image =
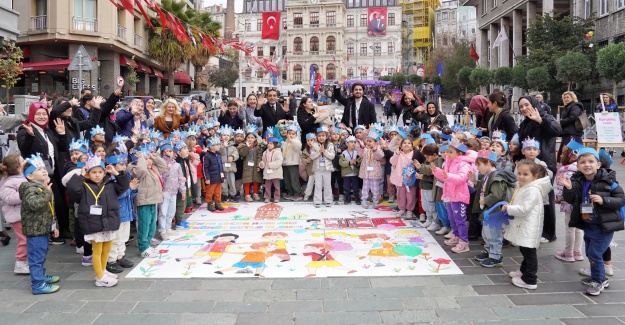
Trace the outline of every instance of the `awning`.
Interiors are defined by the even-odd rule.
[[[43,61],[35,62],[31,62],[23,63],[22,67],[22,71],[30,71],[47,70],[62,69],[66,69],[69,65],[73,59],[65,59],[63,60]],[[95,56],[91,58],[92,62],[95,58]]]
[[[154,75],[161,79],[164,79],[164,76],[161,71],[157,70],[158,69],[153,69],[153,71]]]
[[[120,54],[120,65],[129,65],[129,63],[131,60],[123,55]]]
[[[190,76],[185,72],[179,71],[181,72],[176,72],[174,76],[174,84],[177,85],[191,85],[192,83]],[[164,78],[162,82],[167,84],[168,80],[169,79]]]

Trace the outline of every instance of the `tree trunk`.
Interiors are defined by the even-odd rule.
[[[202,81],[201,74],[203,66],[199,65],[196,65],[194,66],[195,70],[195,84],[194,89],[197,90],[201,90]]]
[[[613,87],[612,96],[613,94],[614,98],[618,98],[617,95],[617,89],[618,83],[617,81],[613,81]]]
[[[176,94],[175,89],[174,78],[175,74],[175,70],[171,69],[173,70],[168,71],[168,85],[167,94],[170,95],[174,95]]]
[[[571,89],[571,83],[569,80],[568,85],[568,89],[566,90],[570,91]]]

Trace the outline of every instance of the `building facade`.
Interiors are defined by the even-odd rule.
[[[349,78],[370,79],[392,74],[401,68],[401,8],[397,0],[252,0],[244,2],[244,11],[237,15],[237,29],[235,33],[239,40],[256,46],[252,56],[271,59],[278,63],[282,72],[277,81],[284,84],[301,83],[307,88],[310,82],[310,66],[315,66],[325,82],[334,82],[344,75]],[[248,67],[242,71],[241,95],[270,87],[277,82],[259,66]],[[281,28],[279,40],[261,40],[262,22],[263,11],[281,11]],[[369,8],[386,8],[385,33],[368,33],[369,15]],[[244,67],[248,64],[243,62]]]
[[[434,44],[435,16],[435,11],[440,5],[439,0],[399,0],[401,5],[402,15],[401,25],[402,27],[402,46],[403,70],[405,74],[417,72],[419,66],[423,66],[429,58]]]
[[[18,24],[19,12],[13,9],[13,5],[12,0],[0,0],[0,37],[3,39],[7,39],[16,40],[19,33]]]
[[[476,11],[475,7],[467,6],[458,6],[458,0],[443,1],[441,5],[435,12],[435,41],[436,47],[442,47],[453,46],[459,42],[475,42],[477,20],[476,19]]]

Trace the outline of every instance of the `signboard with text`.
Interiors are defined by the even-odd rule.
[[[621,123],[619,113],[616,112],[612,113],[595,113],[596,129],[597,135],[597,139],[599,143],[622,143],[623,141]]]

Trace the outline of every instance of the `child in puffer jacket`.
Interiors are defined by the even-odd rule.
[[[18,153],[5,157],[0,165],[0,203],[2,206],[2,212],[6,222],[11,224],[17,236],[18,242],[15,257],[14,273],[19,274],[30,274],[27,258],[26,237],[22,232],[22,226],[20,209],[22,204],[19,194],[19,188],[22,183],[27,182],[26,178],[22,175],[22,168],[24,161]]]

